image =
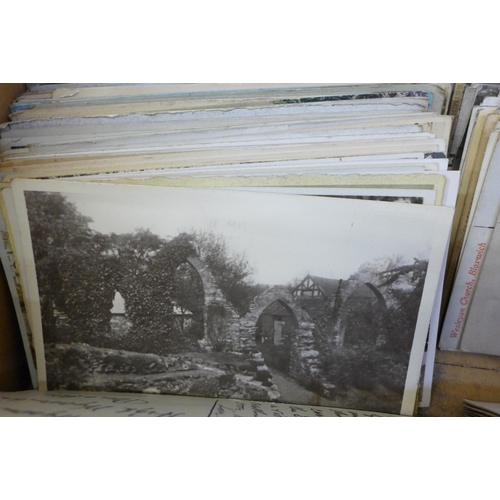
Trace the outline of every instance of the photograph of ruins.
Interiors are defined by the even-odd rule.
[[[41,309],[46,376],[49,389],[124,391],[200,396],[356,408],[399,413],[432,244],[426,234],[425,220],[408,232],[407,216],[377,219],[371,207],[382,204],[368,201],[332,200],[309,197],[199,190],[110,187],[97,190],[24,191]]]

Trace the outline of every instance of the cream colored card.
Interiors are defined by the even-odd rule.
[[[208,417],[217,400],[216,399],[171,395],[110,393],[75,391],[23,391],[11,393],[0,393],[0,417],[7,417],[150,417]]]

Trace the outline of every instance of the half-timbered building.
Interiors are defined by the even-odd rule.
[[[301,283],[294,288],[293,294],[294,298],[320,298],[327,299],[332,298],[335,294],[337,292],[340,280],[324,278],[311,275],[307,275]]]

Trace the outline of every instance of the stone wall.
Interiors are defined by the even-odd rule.
[[[204,290],[204,339],[199,343],[206,351],[211,349],[210,341],[207,334],[207,311],[210,306],[216,304],[224,308],[226,315],[228,329],[228,333],[226,341],[226,350],[240,351],[242,347],[239,337],[240,331],[240,316],[234,307],[228,301],[216,283],[214,278],[208,266],[196,257],[191,257],[186,260],[197,272],[202,282]]]
[[[261,314],[272,304],[278,301],[287,309],[293,319],[295,327],[290,339],[290,368],[289,372],[292,377],[306,385],[310,383],[318,372],[319,367],[318,352],[313,334],[315,325],[305,310],[300,307],[294,299],[291,293],[286,287],[278,286],[268,290],[253,299],[248,312],[240,322],[240,335],[242,346],[248,350],[255,350],[259,347],[255,344],[256,325]]]
[[[251,357],[259,352],[255,337],[257,323],[262,313],[273,303],[278,302],[286,308],[290,315],[294,324],[293,332],[290,336],[290,360],[289,375],[306,386],[318,380],[320,372],[319,349],[314,335],[317,327],[315,322],[300,304],[300,299],[295,299],[289,289],[283,286],[277,286],[269,289],[253,299],[248,312],[244,317],[240,316],[236,310],[226,298],[218,286],[208,266],[195,256],[186,260],[198,273],[203,284],[205,297],[204,302],[204,338],[199,344],[208,351],[213,350],[213,344],[207,334],[207,312],[210,306],[217,305],[224,308],[227,328],[227,337],[225,341],[224,350],[241,353]],[[377,300],[372,290],[356,280],[348,280],[342,283],[339,299],[341,309],[338,328],[338,346],[342,345],[345,326],[345,304],[348,299],[353,300],[357,294]]]
[[[290,375],[295,379],[307,386],[313,382],[318,377],[320,364],[319,361],[319,354],[313,334],[316,325],[310,321],[301,321],[295,335],[292,339],[290,357]]]

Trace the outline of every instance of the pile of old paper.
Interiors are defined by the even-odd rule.
[[[500,212],[500,197],[498,187],[500,180],[500,148],[499,143],[500,125],[500,84],[476,84],[468,86],[465,90],[460,113],[457,128],[464,122],[460,161],[456,166],[460,172],[460,187],[452,229],[452,235],[444,291],[446,310],[439,344],[441,349],[500,355],[500,340],[498,329],[500,299],[498,285],[500,238],[498,223]],[[456,133],[452,142],[457,145],[461,142]]]
[[[1,126],[1,198],[2,262],[8,275],[32,371],[35,388],[164,394],[319,406],[413,415],[417,404],[428,404],[446,255],[458,186],[458,172],[448,171],[448,148],[453,117],[447,115],[454,87],[449,84],[293,84],[33,85],[12,106],[11,121]]]
[[[464,411],[466,416],[473,417],[500,417],[500,403],[496,402],[485,402],[468,400],[464,400]]]

